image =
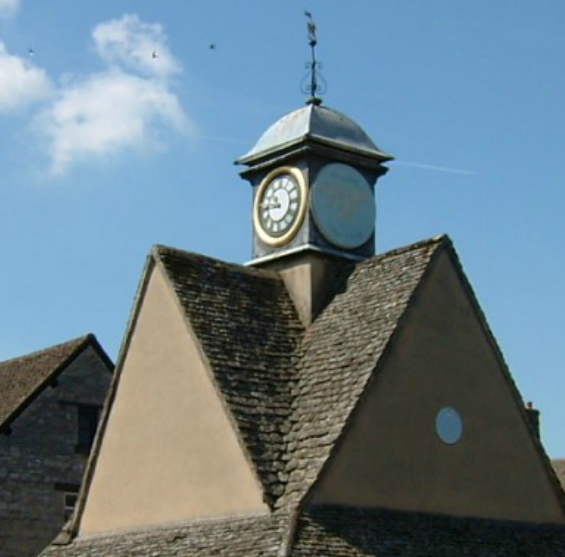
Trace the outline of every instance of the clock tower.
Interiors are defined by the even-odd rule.
[[[393,158],[379,149],[358,124],[336,110],[323,106],[318,98],[312,98],[307,105],[284,116],[268,128],[249,152],[236,161],[246,167],[240,175],[251,183],[253,190],[252,220],[253,224],[253,259],[251,265],[272,268],[279,271],[296,286],[293,281],[300,275],[298,291],[304,289],[308,292],[303,320],[308,323],[314,318],[322,298],[323,284],[331,279],[332,273],[342,262],[363,260],[375,254],[375,186],[377,179],[388,170],[383,164]],[[305,287],[303,278],[309,276]],[[297,289],[289,287],[291,294]]]
[[[375,254],[375,183],[388,169],[382,165],[393,158],[380,150],[358,124],[335,110],[322,106],[318,99],[313,99],[304,107],[284,116],[267,129],[251,150],[236,162],[248,166],[240,173],[253,186],[253,263],[258,264],[307,251],[313,251],[342,259],[362,260]]]

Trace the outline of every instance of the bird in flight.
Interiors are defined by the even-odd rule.
[[[158,55],[156,51],[154,50],[152,53],[152,58],[154,59],[158,58]]]
[[[33,48],[28,48],[28,54],[30,57],[34,56],[35,52]]]
[[[211,43],[209,46],[209,49],[212,50],[216,50],[216,45],[215,43]]]

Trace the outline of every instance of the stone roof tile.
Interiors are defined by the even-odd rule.
[[[436,238],[379,256],[346,268],[332,300],[305,333],[301,347],[297,370],[298,376],[292,394],[292,412],[289,418],[289,431],[285,438],[290,456],[286,468],[289,479],[285,495],[279,501],[280,506],[299,500],[317,477],[377,365],[433,255],[445,238]]]
[[[267,502],[271,502],[282,493],[285,478],[283,474],[283,434],[290,409],[290,391],[294,378],[296,362],[295,355],[303,330],[293,303],[281,279],[275,273],[229,264],[179,250],[160,246],[154,249],[155,255],[163,265],[189,321],[204,349],[220,391],[224,398],[264,487]]]
[[[259,516],[235,517],[195,521],[158,528],[107,535],[99,535],[76,540],[70,545],[52,545],[42,553],[40,557],[213,557],[276,557],[286,522],[284,515],[261,515]]]
[[[284,555],[291,557],[399,557],[561,557],[565,557],[565,526],[503,521],[379,509],[327,506],[306,508],[298,517],[294,529],[289,515],[282,513],[248,517],[228,517],[190,522],[136,532],[127,532],[77,539],[69,545],[53,545],[42,553],[41,557],[213,557],[274,557]]]
[[[342,557],[362,557],[366,556],[385,557],[520,557],[565,557],[565,526],[502,521],[385,510],[338,507],[316,507],[306,511],[299,520],[291,557],[331,556]]]

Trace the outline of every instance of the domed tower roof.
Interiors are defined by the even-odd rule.
[[[236,162],[243,164],[248,164],[267,156],[277,151],[285,150],[306,140],[317,142],[377,159],[382,162],[393,159],[391,156],[380,150],[360,126],[348,117],[333,109],[315,104],[309,104],[282,117],[267,129],[259,139],[252,149]]]

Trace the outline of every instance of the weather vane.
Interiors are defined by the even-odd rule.
[[[302,81],[301,89],[303,93],[310,95],[307,104],[321,104],[322,100],[317,94],[324,94],[326,90],[326,83],[320,72],[322,65],[316,58],[316,47],[317,43],[316,30],[316,26],[311,13],[308,11],[304,11],[304,15],[308,18],[307,26],[308,42],[311,49],[311,61],[306,63],[306,67],[309,71]]]

